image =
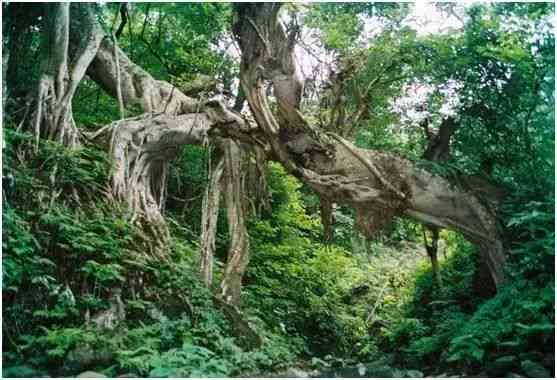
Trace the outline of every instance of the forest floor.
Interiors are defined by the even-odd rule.
[[[287,369],[278,372],[255,374],[250,376],[276,378],[360,378],[381,377],[408,378],[447,376],[433,373],[431,368],[402,368],[393,364],[393,354],[388,352],[381,352],[375,356],[375,360],[368,362],[362,362],[356,357],[336,357],[334,351],[329,354],[321,355],[320,359],[310,357],[302,359]],[[402,241],[392,245],[374,244],[373,248],[365,250],[354,247],[354,255],[371,267],[379,271],[384,282],[391,281],[391,284],[385,284],[386,294],[376,294],[377,299],[381,301],[383,296],[392,297],[405,297],[401,294],[396,294],[398,290],[404,292],[405,288],[396,289],[392,283],[393,279],[402,273],[407,274],[416,272],[421,267],[430,265],[424,246],[420,242],[410,241]],[[442,253],[439,258],[442,264],[448,258]],[[376,312],[373,306],[381,308],[381,303],[372,305],[371,313]]]

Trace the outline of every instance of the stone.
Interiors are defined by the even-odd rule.
[[[368,371],[366,367],[362,365],[357,365],[359,366],[349,366],[337,368],[334,369],[334,377],[345,378],[352,378],[367,377]]]
[[[282,375],[283,377],[294,378],[308,378],[309,376],[310,375],[306,372],[298,368],[288,368]]]
[[[87,370],[96,366],[102,366],[109,365],[114,357],[114,353],[110,351],[101,349],[95,350],[89,345],[85,344],[76,347],[69,352],[64,361],[64,370],[69,373],[75,373]]]
[[[108,377],[100,373],[91,371],[86,371],[81,373],[76,377],[79,378],[105,378]]]
[[[526,375],[526,376],[534,378],[550,378],[551,376],[548,370],[547,370],[541,365],[537,363],[530,360],[526,360],[521,363],[523,371]]]
[[[512,372],[510,372],[504,375],[505,378],[522,378],[525,376]]]
[[[384,365],[382,366],[372,367],[368,366],[366,372],[366,377],[394,377],[394,369],[388,366]]]
[[[117,378],[137,378],[141,377],[137,375],[132,373],[127,373],[117,376]]]
[[[407,370],[406,373],[406,377],[411,378],[423,378],[424,376],[424,375],[421,371],[415,370]]]

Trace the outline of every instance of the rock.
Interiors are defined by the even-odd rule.
[[[282,377],[295,378],[308,378],[309,376],[310,375],[306,372],[298,368],[289,368],[280,376]]]
[[[537,363],[530,360],[526,360],[521,363],[523,371],[526,375],[527,377],[538,378],[549,378],[551,377],[549,371],[548,371],[541,365]]]
[[[491,376],[501,376],[506,373],[519,368],[519,359],[515,356],[509,355],[507,356],[503,356],[496,359],[488,364],[486,369],[488,374]]]
[[[516,373],[510,372],[504,375],[505,378],[522,378],[525,376]]]
[[[91,371],[86,371],[81,373],[76,377],[79,378],[105,378],[108,377],[100,373]]]
[[[372,367],[368,366],[366,369],[366,373],[365,377],[394,377],[394,369],[388,366],[384,365],[382,366]]]
[[[424,375],[421,371],[415,370],[407,370],[406,373],[406,377],[413,378],[423,378],[424,376]]]
[[[359,365],[355,366],[349,366],[337,368],[334,369],[334,377],[345,378],[353,378],[368,377],[368,370],[366,366],[360,363]]]
[[[127,373],[117,376],[117,378],[137,378],[141,377],[137,375],[132,373]]]
[[[89,345],[85,344],[76,347],[68,353],[64,361],[64,371],[70,373],[78,373],[87,370],[96,366],[105,366],[110,364],[114,357],[114,355],[111,351],[105,350],[95,350]]]

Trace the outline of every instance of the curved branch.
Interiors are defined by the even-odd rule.
[[[357,224],[370,235],[383,226],[395,215],[405,215],[433,225],[457,230],[482,247],[481,251],[486,257],[496,286],[505,280],[503,265],[505,260],[495,218],[487,208],[472,194],[454,187],[446,180],[418,168],[409,160],[387,153],[356,148],[339,139],[334,144],[310,127],[299,110],[302,82],[297,70],[292,44],[278,20],[278,11],[281,5],[268,3],[254,4],[235,4],[236,19],[234,30],[236,38],[242,51],[241,82],[256,121],[264,132],[276,158],[293,174],[299,177],[322,196],[351,204],[357,212]],[[272,82],[279,111],[275,115],[268,105],[265,89],[266,81]],[[257,33],[251,25],[252,19],[258,27]]]

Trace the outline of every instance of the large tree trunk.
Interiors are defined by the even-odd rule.
[[[299,109],[299,102],[303,86],[297,69],[293,51],[295,33],[287,35],[278,20],[278,15],[281,4],[273,3],[250,4],[242,3],[235,6],[236,20],[233,29],[242,51],[241,74],[241,83],[255,118],[265,135],[276,157],[290,173],[300,178],[323,196],[352,204],[356,210],[358,226],[364,231],[372,235],[395,215],[404,215],[435,226],[459,231],[472,241],[480,245],[482,253],[486,258],[494,281],[498,286],[505,280],[503,266],[505,259],[494,215],[478,201],[474,195],[451,185],[448,181],[418,168],[410,161],[392,154],[357,148],[339,137],[328,138],[316,132],[304,119]],[[272,84],[277,102],[278,114],[272,112],[266,97],[267,82]]]
[[[195,113],[199,111],[200,102],[186,95],[179,89],[167,82],[154,79],[148,72],[130,60],[126,54],[118,47],[114,45],[113,38],[106,36],[102,41],[95,57],[86,73],[102,88],[113,97],[117,99],[119,90],[117,85],[119,77],[121,95],[124,107],[129,108],[135,105],[139,106],[145,113],[162,113],[175,116],[190,113]],[[119,59],[116,65],[115,54]]]
[[[45,13],[43,39],[41,43],[41,75],[38,84],[32,126],[38,142],[39,137],[52,139],[71,147],[79,144],[79,134],[73,118],[72,109],[72,101],[76,90],[86,71],[97,52],[101,41],[101,30],[91,7],[86,4],[71,4],[72,9],[78,14],[80,22],[76,25],[70,25],[70,3],[50,3],[45,5]],[[69,55],[70,42],[69,37],[71,28],[73,33],[79,33],[75,28],[79,28],[79,32],[82,37],[73,50],[72,58]]]
[[[218,102],[201,102],[187,96],[179,89],[167,82],[156,80],[148,73],[130,60],[111,38],[105,37],[100,45],[95,58],[87,70],[89,76],[113,97],[120,98],[124,108],[139,106],[146,114],[134,118],[118,121],[101,132],[105,135],[110,135],[110,150],[116,166],[113,176],[112,186],[115,196],[128,204],[134,218],[145,218],[150,225],[157,225],[157,236],[162,244],[168,235],[161,213],[166,186],[166,166],[178,153],[184,144],[202,144],[208,140],[210,131],[218,124],[228,125],[238,123],[244,125],[242,118]],[[208,245],[202,247],[203,254],[208,255],[213,238],[206,235],[202,238]],[[205,266],[203,270],[207,271],[209,267]]]
[[[116,169],[113,175],[113,191],[118,198],[126,201],[135,215],[145,215],[150,226],[158,226],[158,237],[164,237],[166,232],[160,211],[165,187],[166,164],[176,156],[179,146],[190,143],[201,143],[207,141],[210,131],[218,124],[229,127],[233,124],[245,124],[240,116],[227,109],[219,102],[202,103],[187,96],[167,82],[156,80],[127,57],[109,38],[105,38],[88,70],[89,76],[114,97],[121,96],[124,107],[138,105],[146,112],[152,114],[115,123],[109,130],[111,134],[111,150]],[[240,171],[240,151],[236,144],[230,139],[223,143],[225,147],[224,164],[226,171],[226,202],[231,240],[228,260],[223,281],[220,288],[224,299],[235,304],[239,303],[241,282],[248,259],[248,241],[243,208]],[[209,284],[212,280],[212,264],[218,207],[217,177],[221,169],[217,167],[210,181],[211,187],[206,195],[202,226],[201,271],[205,282]],[[235,134],[231,127],[227,132],[223,127],[222,131]]]

